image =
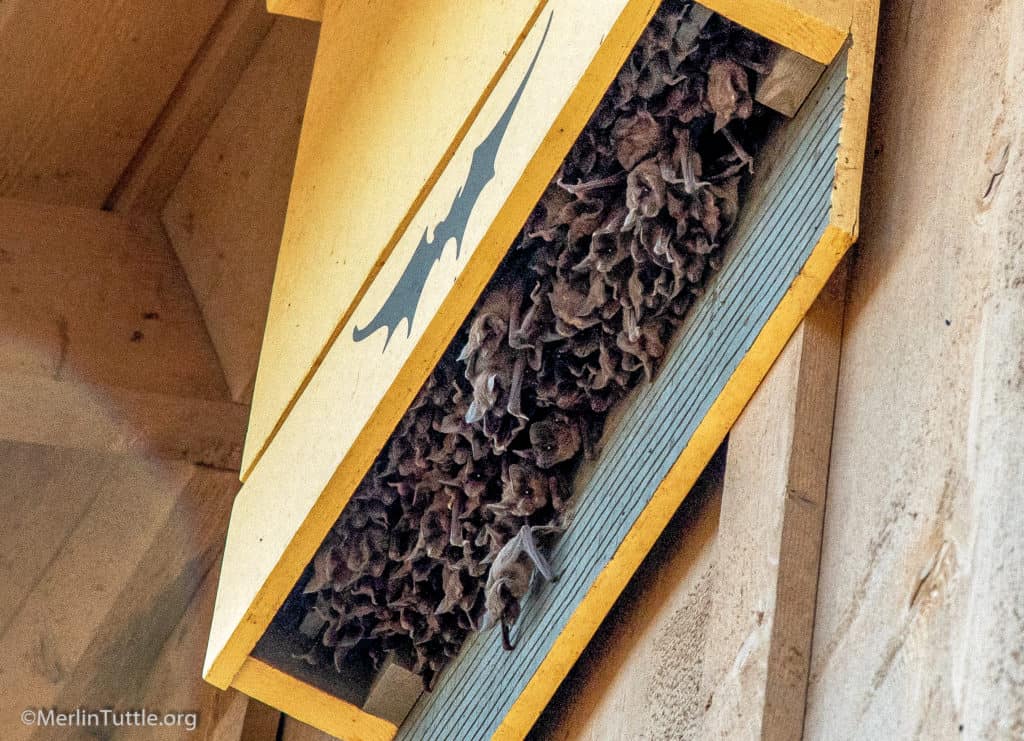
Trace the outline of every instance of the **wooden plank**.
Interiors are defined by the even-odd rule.
[[[98,208],[102,205],[168,99],[225,4],[225,0],[170,0],[158,3],[95,3],[80,1],[44,0],[7,2],[0,18],[0,177],[0,196]]]
[[[120,695],[117,687],[129,687],[138,676],[125,673],[132,665],[115,663],[122,656],[111,654],[107,666],[101,666],[96,655],[89,665],[89,679],[76,674],[104,625],[111,625],[115,634],[130,628],[129,617],[140,618],[124,589],[133,582],[137,564],[152,547],[174,511],[179,494],[193,476],[192,466],[122,458],[118,469],[108,478],[104,476],[91,485],[99,490],[90,507],[60,544],[57,553],[42,553],[47,565],[0,635],[0,674],[11,708],[54,707],[73,678],[90,684],[94,676],[110,695],[98,698],[96,708],[113,703]],[[25,738],[30,730],[12,713],[0,717],[0,736],[6,739]],[[59,707],[77,707],[85,697],[76,697],[74,702]],[[152,626],[145,620],[135,624],[142,631]],[[164,587],[174,578],[166,576],[157,583]],[[133,671],[143,671],[148,662],[139,662]],[[91,475],[89,469],[78,469],[83,477]],[[141,659],[147,648],[134,656]],[[179,534],[179,542],[190,542]],[[166,541],[159,544],[166,552]]]
[[[250,699],[245,716],[240,738],[240,741],[277,741],[279,732],[283,717],[280,711],[270,706],[255,700]]]
[[[394,724],[366,713],[359,708],[300,681],[256,659],[248,658],[234,678],[233,686],[248,695],[281,710],[288,715],[304,723],[314,723],[328,733],[350,741],[391,741],[397,729]]]
[[[789,117],[793,117],[816,84],[825,68],[823,65],[796,52],[784,48],[776,55],[769,73],[760,77],[755,99],[764,105]]]
[[[127,459],[89,452],[53,449],[39,446],[0,442],[0,479],[5,483],[0,489],[0,510],[6,514],[0,521],[0,584],[4,585],[5,598],[0,603],[0,635],[4,632],[22,605],[44,576],[51,560],[74,531],[81,518],[112,480],[130,475],[135,464]]]
[[[1022,625],[1020,490],[1021,388],[1020,352],[1021,274],[1024,109],[1019,94],[1024,75],[1020,43],[1024,20],[1018,3],[967,3],[953,20],[920,15],[913,2],[886,3],[879,38],[879,74],[873,109],[862,226],[844,334],[805,730],[805,738],[1016,738],[1024,727],[1019,677],[1024,669],[1019,648]],[[926,180],[949,163],[958,163],[957,175],[929,188]]]
[[[300,141],[255,391],[243,467],[245,477],[362,295],[365,282],[379,270],[465,134],[546,0],[517,0],[468,4],[459,0],[430,0],[417,6],[416,18],[431,18],[430,22],[410,22],[406,9],[367,1],[332,0],[327,6]]]
[[[323,18],[325,0],[266,0],[267,9],[272,13],[320,22]]]
[[[123,478],[122,498],[102,513],[108,527],[103,534],[85,526],[97,512],[95,504],[74,536],[56,557],[46,575],[1,640],[4,654],[21,660],[4,664],[4,686],[15,687],[14,707],[102,708],[136,708],[142,703],[144,687],[204,579],[218,559],[232,496],[239,486],[234,474],[187,466],[188,481],[177,491],[159,487],[152,493],[139,490],[147,482]],[[125,501],[124,494],[136,499],[164,500],[169,506],[166,515],[146,523],[139,521],[151,511]],[[2,719],[4,739],[21,739],[30,730],[14,718]],[[154,711],[187,713],[195,707],[167,707],[162,700]],[[197,675],[176,680],[198,691],[201,685]],[[174,737],[180,738],[189,721],[184,718]]]
[[[0,334],[0,373],[42,376],[57,380],[176,396],[223,399],[228,393],[213,349],[185,277],[161,231],[150,224],[92,210],[0,199],[0,232],[5,236],[0,251],[0,315],[5,319]]]
[[[281,741],[336,741],[337,737],[328,734],[314,727],[286,716],[282,727],[283,731]]]
[[[717,548],[729,558],[715,574],[711,616],[706,627],[702,685],[704,713],[699,736],[713,738],[799,739],[802,731],[832,427],[846,279],[842,268],[822,293],[731,430]]]
[[[247,406],[230,402],[191,398],[87,384],[41,376],[0,373],[0,440],[57,447],[133,454],[177,460],[237,471],[241,461],[241,451],[248,411]]]
[[[700,722],[707,697],[701,686],[703,655],[707,651],[706,628],[711,610],[714,573],[730,566],[715,544],[722,496],[722,455],[715,458],[661,536],[530,733],[529,738],[562,741],[570,739],[648,739],[699,738]]]
[[[702,0],[702,5],[780,44],[823,64],[829,64],[840,49],[850,32],[853,9],[858,3],[854,0],[760,0],[754,3],[748,0]]]
[[[423,683],[421,678],[402,665],[391,655],[386,661],[374,679],[366,699],[362,706],[363,710],[373,715],[388,720],[397,725],[401,724],[423,691]]]
[[[245,402],[252,391],[276,263],[303,114],[317,42],[317,25],[293,19],[278,18],[234,87],[163,208],[162,221],[192,287],[234,399]]]
[[[216,685],[226,684],[258,639],[326,533],[504,254],[522,223],[656,8],[645,0],[603,6],[599,15],[583,0],[562,0],[531,32],[529,41],[487,102],[469,137],[426,201],[388,261],[382,278],[371,287],[352,321],[364,327],[417,249],[417,237],[439,220],[463,186],[476,146],[490,135],[522,91],[522,116],[505,133],[506,154],[496,162],[498,187],[476,206],[456,270],[452,253],[423,290],[416,314],[432,319],[413,324],[409,335],[388,345],[380,331],[360,346],[351,329],[336,342],[249,479],[232,517],[221,584],[205,676]],[[284,475],[295,493],[283,509],[279,498]],[[301,485],[296,486],[294,460],[303,460]],[[534,70],[538,84],[522,87],[529,70]],[[556,19],[544,56],[536,56]],[[554,43],[557,38],[572,39],[572,43]],[[374,420],[365,430],[363,420]]]
[[[161,209],[188,165],[190,159],[272,26],[273,18],[266,10],[262,0],[227,0],[223,11],[213,24],[207,37],[172,93],[168,102],[156,120],[107,200],[107,205],[117,212],[155,212]]]
[[[167,637],[155,661],[149,666],[135,698],[142,707],[164,710],[192,711],[197,713],[197,726],[189,735],[211,741],[242,741],[244,727],[248,724],[250,699],[235,690],[220,691],[201,680],[202,647],[212,612],[219,566],[215,558],[177,624]],[[185,735],[180,725],[146,729],[147,737],[172,741]],[[139,733],[138,729],[124,728],[113,734],[116,740],[132,741]],[[253,741],[273,741],[276,733],[271,733]]]

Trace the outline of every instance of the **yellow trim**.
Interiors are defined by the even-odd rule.
[[[842,47],[850,31],[854,0],[701,0],[701,5],[736,22],[782,45],[824,64],[829,64]]]
[[[691,440],[628,533],[609,563],[601,572],[568,621],[534,675],[510,709],[495,733],[493,739],[520,739],[525,737],[557,688],[589,642],[618,597],[685,497],[804,316],[853,240],[851,235],[829,225],[808,260],[696,430]]]
[[[266,6],[269,13],[294,17],[319,22],[323,19],[325,0],[266,0]]]
[[[234,688],[247,695],[275,708],[300,721],[309,724],[346,741],[391,741],[397,733],[397,726],[390,722],[372,715],[349,703],[324,692],[289,675],[258,659],[247,657],[232,684]]]

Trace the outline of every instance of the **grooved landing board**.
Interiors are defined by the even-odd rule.
[[[771,318],[785,301],[802,301],[790,288],[815,257],[834,262],[848,241],[835,248],[828,237],[832,195],[844,108],[846,54],[834,63],[807,104],[811,111],[791,125],[800,127],[790,139],[795,144],[766,186],[757,211],[744,217],[724,267],[695,307],[657,377],[634,397],[630,409],[611,434],[588,482],[577,496],[577,509],[568,529],[553,549],[552,566],[561,579],[552,585],[535,586],[512,633],[517,650],[505,653],[496,632],[471,637],[432,693],[424,695],[399,731],[399,739],[475,739],[524,736],[605,613],[591,601],[613,600],[629,578],[610,567],[632,538],[655,538],[657,533],[641,533],[633,525],[644,522],[645,509],[675,510],[707,460],[686,453],[705,449],[710,456],[731,422],[715,404],[730,393],[730,381],[744,374],[743,363],[749,354],[757,354],[758,336],[784,332]],[[686,459],[688,470],[680,470],[676,462]]]

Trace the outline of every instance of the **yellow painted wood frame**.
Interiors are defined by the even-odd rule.
[[[428,300],[430,323],[416,331],[417,357],[408,360],[393,378],[348,452],[336,449],[337,439],[309,422],[324,419],[324,405],[342,418],[360,415],[354,395],[338,393],[336,383],[342,357],[332,359],[330,347],[282,423],[237,499],[228,540],[204,674],[207,680],[220,687],[233,686],[325,730],[352,738],[392,737],[395,728],[339,699],[318,691],[248,656],[455,331],[656,8],[651,0],[625,0],[563,105],[514,182],[505,183],[506,193],[487,224],[478,227],[478,243],[448,292]],[[745,404],[855,236],[878,10],[876,0],[865,0],[854,7],[845,105],[829,227],[804,267],[660,488],[583,601],[499,729],[499,737],[523,737],[535,720]],[[502,70],[514,78],[495,81],[492,101],[482,101],[472,124],[485,127],[511,93],[536,45],[526,45]],[[355,306],[348,312],[353,324],[365,326],[366,319]],[[468,160],[467,147],[456,147],[449,161]],[[532,42],[541,34],[534,15]],[[303,422],[304,409],[321,409]],[[335,717],[346,718],[344,730],[333,723]],[[375,289],[371,284],[363,293],[367,299]],[[441,171],[433,185],[444,185]],[[423,208],[430,193],[418,197]],[[396,238],[393,252],[404,249]]]

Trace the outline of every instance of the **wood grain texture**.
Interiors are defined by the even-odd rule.
[[[815,303],[730,432],[722,507],[716,546],[724,559],[714,578],[711,614],[707,626],[703,661],[701,738],[798,739],[802,730],[827,479],[846,282],[845,270],[840,269]]]
[[[289,18],[277,18],[199,145],[162,210],[162,221],[191,284],[234,400],[246,402],[252,392],[283,225],[305,103],[316,49],[318,25]]]
[[[153,124],[107,200],[107,205],[117,212],[155,212],[160,210],[185,171],[193,154],[228,98],[274,22],[261,0],[226,0],[224,10],[213,24],[207,37],[173,91],[166,105]]]
[[[11,0],[0,11],[0,167],[0,196],[100,208],[140,145],[223,8],[226,0],[170,0],[153,4],[136,0],[99,4],[82,0]]]
[[[153,224],[92,210],[0,199],[0,231],[4,236],[0,251],[0,317],[0,373],[40,376],[63,382],[74,382],[176,396],[215,399],[226,399],[227,390],[212,346],[185,278],[162,231]]]
[[[758,102],[788,117],[794,116],[817,82],[824,70],[825,66],[794,51],[782,48],[775,58],[769,73],[760,77],[755,97]]]
[[[231,402],[191,398],[13,373],[0,373],[0,439],[55,447],[137,454],[182,461],[237,471],[241,461],[241,450],[248,413],[248,406]]]
[[[175,626],[166,639],[133,698],[145,707],[198,712],[197,728],[187,735],[206,741],[244,741],[245,727],[251,727],[251,705],[258,704],[235,690],[221,691],[200,680],[203,653],[202,649],[212,612],[219,566],[215,558]],[[147,738],[175,741],[184,735],[180,727],[146,729]],[[112,737],[117,741],[131,741],[138,735],[138,729],[116,729]],[[275,741],[276,729],[269,731],[263,724],[262,731],[247,741]]]
[[[128,457],[74,453],[69,461],[75,478],[66,484],[70,495],[75,487],[96,491],[61,540],[18,550],[18,560],[38,573],[27,591],[11,595],[4,586],[5,600],[17,605],[0,632],[0,675],[10,707],[137,707],[150,672],[218,555],[232,496],[238,486],[234,475],[186,465]],[[0,717],[0,734],[6,739],[26,738],[32,730],[12,714]],[[39,467],[44,461],[34,460],[36,476],[53,476],[60,483],[65,471]],[[29,530],[42,527],[38,521],[24,523]]]
[[[1024,308],[1022,265],[1024,194],[1021,29],[1024,25],[1020,2],[971,2],[952,19],[922,14],[920,4],[894,0],[884,5],[879,46],[880,72],[873,109],[860,244],[852,269],[850,301],[843,343],[805,733],[805,738],[1019,739],[1024,723],[1020,617],[1023,613],[1021,509],[1022,368],[1020,327]]]
[[[304,723],[315,723],[317,727],[348,741],[391,741],[397,729],[394,724],[366,713],[359,708],[300,681],[257,659],[247,658],[234,679],[233,686],[251,697],[281,710],[288,715]]]
[[[337,737],[330,735],[311,726],[286,716],[283,723],[283,729],[281,741],[336,741]]]
[[[410,16],[397,6],[387,10],[368,0],[331,0],[327,6],[301,135],[262,352],[242,473],[246,476],[364,291],[364,283],[379,269],[454,152],[544,0],[510,0],[468,4],[459,0],[433,0],[417,5],[415,17],[430,22],[409,22]]]
[[[853,9],[860,0],[760,0],[754,3],[747,0],[703,0],[702,5],[778,43],[823,64],[828,64],[838,52],[849,33]]]
[[[290,16],[320,22],[323,17],[325,0],[266,0],[267,9],[272,13]]]

